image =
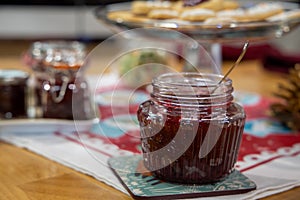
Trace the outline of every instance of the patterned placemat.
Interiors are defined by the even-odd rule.
[[[165,182],[158,179],[151,175],[151,173],[140,169],[144,169],[142,159],[140,155],[134,156],[129,156],[110,158],[108,162],[110,166],[115,173],[131,195],[135,198],[160,199],[186,198],[199,197],[203,197],[225,195],[239,194],[248,192],[257,188],[254,182],[237,170],[235,170],[227,177],[224,180],[210,184],[204,184],[200,185],[194,184],[181,184]]]

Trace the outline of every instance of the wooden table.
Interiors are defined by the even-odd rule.
[[[16,199],[29,200],[66,200],[70,199],[75,200],[94,200],[99,199],[103,200],[122,199],[132,199],[132,198],[111,187],[88,176],[73,170],[60,164],[54,162],[43,157],[28,151],[0,141],[0,200],[12,200]],[[271,96],[272,92],[276,91],[277,84],[284,81],[284,75],[264,70],[259,61],[246,61],[233,71],[230,77],[233,79],[235,89],[257,92],[264,95]],[[271,200],[282,199],[300,199],[300,188],[296,188],[289,191],[265,198]],[[23,67],[17,57],[7,57],[2,59],[2,63],[0,64],[0,68]],[[232,63],[230,62],[224,62],[224,70],[225,72]]]

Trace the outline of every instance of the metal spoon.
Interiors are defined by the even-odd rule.
[[[244,45],[241,53],[236,61],[227,72],[223,77],[218,83],[215,88],[211,91],[211,93],[212,95],[215,91],[220,85],[227,77],[238,64],[239,66],[239,64],[244,56],[249,46],[249,41],[246,41],[246,43]]]

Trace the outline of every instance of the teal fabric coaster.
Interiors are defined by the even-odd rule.
[[[248,178],[237,170],[233,171],[227,178],[221,181],[211,184],[204,184],[200,185],[194,184],[180,184],[174,183],[164,182],[152,176],[150,172],[145,172],[143,166],[142,157],[139,155],[135,156],[117,157],[109,159],[108,163],[117,176],[128,191],[134,198],[138,198],[157,199],[162,198],[164,199],[202,197],[225,195],[239,194],[247,192],[256,189],[255,183]]]

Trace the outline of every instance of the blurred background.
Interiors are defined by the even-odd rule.
[[[85,43],[90,50],[101,41],[112,35],[112,33],[94,17],[94,9],[99,6],[109,3],[123,2],[119,0],[0,0],[0,47],[0,68],[24,68],[24,70],[28,70],[21,61],[21,56],[30,46],[34,41],[41,40],[50,40],[54,39],[63,40],[77,40]]]
[[[0,26],[2,27],[0,30],[0,39],[39,39],[52,38],[75,39],[89,40],[92,39],[102,39],[107,37],[111,32],[97,21],[93,14],[94,9],[98,6],[108,3],[121,2],[114,0],[110,1],[106,0],[32,0],[1,0],[0,5]]]
[[[0,58],[4,59],[10,55],[20,55],[29,46],[31,42],[38,40],[53,39],[58,39],[77,40],[82,41],[88,44],[92,47],[96,44],[105,39],[113,34],[108,28],[97,20],[94,15],[94,11],[96,7],[110,3],[115,3],[124,1],[126,0],[37,0],[0,0]],[[282,38],[264,42],[256,45],[252,45],[254,54],[249,49],[248,58],[252,59],[261,58],[267,52],[275,52],[275,58],[278,54],[291,55],[293,59],[300,54],[300,39],[299,41],[300,28],[296,28],[298,29]],[[223,45],[223,59],[235,59],[240,52],[240,48],[236,50],[234,45]],[[299,8],[300,0],[290,0],[288,1],[282,1],[290,8]],[[6,64],[2,62],[1,67]]]

